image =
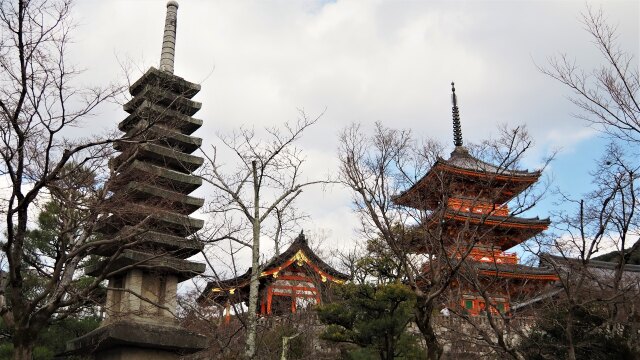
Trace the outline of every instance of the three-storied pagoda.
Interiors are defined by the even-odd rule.
[[[175,317],[177,284],[203,272],[206,266],[185,259],[202,250],[202,244],[189,237],[203,226],[203,221],[189,216],[203,205],[203,199],[187,195],[201,185],[201,180],[190,173],[203,164],[203,158],[191,154],[201,145],[201,139],[190,135],[202,125],[202,121],[191,117],[200,109],[201,104],[190,99],[200,90],[200,85],[189,82],[173,74],[178,4],[174,1],[168,1],[160,69],[151,68],[129,88],[132,98],[123,108],[130,114],[118,127],[126,134],[114,146],[121,153],[111,161],[113,194],[110,200],[113,209],[101,220],[98,231],[102,235],[99,241],[104,244],[93,252],[106,258],[86,271],[88,275],[106,276],[108,282],[107,299],[105,307],[106,317],[99,328],[88,334],[72,341],[67,346],[70,353],[92,354],[96,359],[177,359],[180,355],[198,351],[206,347],[206,337],[180,328]]]
[[[490,288],[492,307],[501,311],[509,311],[511,298],[514,292],[531,292],[544,284],[559,279],[551,269],[519,265],[517,255],[506,251],[547,229],[550,223],[548,219],[514,217],[509,210],[508,203],[536,182],[541,175],[540,171],[524,171],[511,169],[507,166],[492,165],[471,155],[463,145],[460,119],[454,84],[452,83],[454,150],[448,160],[440,158],[426,174],[412,186],[394,199],[397,204],[432,212],[423,225],[426,232],[440,228],[447,258],[457,260],[464,259],[486,283],[494,283]],[[485,304],[485,299],[473,287],[457,281],[455,288],[459,291],[459,304],[472,315],[491,307]],[[414,251],[433,255],[432,245],[418,239],[414,243]]]
[[[342,284],[350,277],[334,269],[317,256],[309,246],[306,238],[302,232],[286,250],[273,258],[262,266],[259,289],[259,311],[262,316],[296,313],[300,306],[317,305],[322,303],[323,297],[332,283]],[[245,273],[237,277],[225,280],[209,282],[199,299],[199,303],[205,305],[216,303],[225,307],[226,322],[230,321],[230,306],[235,304],[248,302],[251,276],[251,268]]]

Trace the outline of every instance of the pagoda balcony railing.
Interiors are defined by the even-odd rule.
[[[495,250],[479,248],[473,248],[470,252],[465,259],[473,261],[490,263],[501,264],[507,264],[516,265],[518,262],[518,257],[516,253],[504,252],[500,250]],[[449,257],[454,258],[461,258],[464,251],[464,249],[460,250],[461,249],[452,248],[449,252]]]
[[[518,262],[518,258],[516,253],[499,252],[497,251],[491,252],[473,249],[469,255],[468,258],[475,261],[499,264],[509,264],[516,265]]]
[[[509,210],[507,205],[494,204],[475,200],[469,200],[457,198],[449,198],[447,204],[449,208],[455,211],[486,215],[499,216],[503,216],[505,217],[509,215]]]
[[[475,254],[471,253],[464,259],[467,261],[472,261],[488,263],[493,264],[499,264],[518,265],[518,256],[514,253],[508,253],[502,252],[498,254]],[[430,265],[429,261],[422,262],[421,269],[422,273],[426,273],[430,272]],[[457,258],[461,258],[458,255]]]

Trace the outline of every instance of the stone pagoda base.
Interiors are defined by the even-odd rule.
[[[149,359],[160,360],[177,360],[183,355],[194,353],[207,348],[207,340],[205,336],[174,326],[161,326],[157,324],[144,324],[125,321],[121,321],[103,326],[79,338],[67,343],[67,352],[63,355],[84,354],[90,352],[95,360],[145,360]]]

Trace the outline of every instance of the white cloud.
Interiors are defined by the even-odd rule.
[[[208,145],[217,143],[216,131],[226,132],[242,124],[258,127],[279,124],[297,117],[296,108],[303,108],[312,116],[327,110],[321,121],[307,132],[300,143],[309,157],[306,170],[309,176],[338,171],[335,156],[338,129],[354,121],[370,124],[378,120],[391,127],[410,128],[419,136],[430,136],[450,142],[450,82],[455,79],[461,107],[463,134],[467,140],[477,141],[488,137],[498,123],[526,124],[537,141],[538,151],[564,143],[576,144],[592,136],[582,122],[569,116],[575,110],[566,99],[567,90],[539,72],[534,63],[544,64],[548,56],[563,52],[576,55],[581,65],[590,68],[598,63],[598,55],[578,20],[579,13],[585,9],[581,1],[552,2],[548,1],[509,2],[499,1],[411,2],[372,1],[302,2],[280,1],[181,1],[178,16],[176,74],[191,81],[202,82],[202,90],[196,99],[204,104],[197,117],[204,119],[206,125],[194,135],[203,137]],[[156,64],[159,58],[165,7],[165,0],[113,1],[85,1],[78,2],[75,17],[82,25],[76,34],[77,46],[72,52],[74,60],[89,69],[84,76],[87,81],[104,82],[114,80],[120,72],[115,56],[128,57],[142,68]],[[332,229],[333,244],[353,243],[355,222],[349,208],[350,194],[341,188],[324,193],[319,189],[306,191],[298,204],[313,217],[310,227]],[[638,3],[633,1],[601,3],[613,23],[619,23],[623,48],[638,52]],[[122,110],[102,114],[93,124],[111,128],[126,115]]]

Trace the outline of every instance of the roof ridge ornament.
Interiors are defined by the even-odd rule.
[[[175,46],[176,42],[177,16],[178,2],[171,0],[167,2],[167,7],[165,24],[160,63],[160,70],[173,74],[174,70]]]
[[[459,109],[457,105],[457,97],[455,91],[455,86],[454,82],[451,83],[452,89],[452,102],[453,130],[454,144],[457,148],[463,146],[463,141],[462,137],[460,117],[459,113]]]

